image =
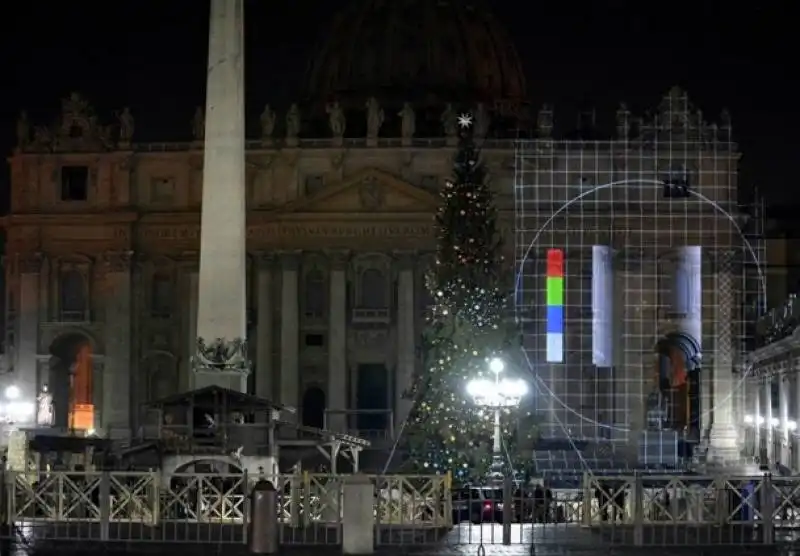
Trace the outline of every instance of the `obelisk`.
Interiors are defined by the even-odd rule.
[[[193,359],[194,389],[215,385],[245,392],[250,368],[246,340],[246,246],[245,125],[243,20],[244,14],[244,0],[211,0],[205,119],[204,155],[197,318],[197,349]]]

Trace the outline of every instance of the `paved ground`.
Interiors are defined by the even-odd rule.
[[[759,537],[750,529],[715,528],[709,527],[692,531],[687,528],[665,528],[644,531],[644,547],[632,546],[632,529],[620,527],[612,531],[594,532],[575,525],[512,525],[507,534],[508,545],[503,544],[503,527],[499,525],[475,525],[463,524],[450,531],[438,534],[429,531],[401,529],[383,529],[376,551],[378,556],[529,556],[623,556],[679,556],[794,555],[785,548],[759,546]],[[124,537],[112,536],[119,541],[104,543],[94,540],[92,532],[83,529],[61,530],[57,540],[44,539],[55,536],[53,531],[20,530],[13,541],[8,539],[0,545],[0,556],[80,556],[94,554],[114,556],[236,556],[248,554],[247,546],[229,530],[216,528],[219,530],[185,530],[165,543],[165,537],[147,539],[132,529]],[[280,554],[307,556],[342,554],[335,534],[318,530],[300,536],[288,537],[284,530]],[[290,543],[317,543],[292,546]]]

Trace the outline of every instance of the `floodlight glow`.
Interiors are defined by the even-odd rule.
[[[22,392],[18,386],[14,385],[9,385],[4,389],[3,394],[4,403],[0,404],[0,420],[7,423],[17,423],[32,420],[35,416],[36,408],[34,403],[21,400]]]
[[[15,422],[25,421],[33,417],[35,409],[33,404],[29,402],[13,401],[0,406],[0,411],[6,421]]]
[[[19,398],[21,394],[20,388],[15,385],[11,385],[5,388],[4,394],[5,398],[9,400],[14,400]]]
[[[746,415],[744,418],[744,422],[747,424],[753,424],[755,420],[753,416],[751,415]]]
[[[503,407],[512,407],[518,405],[521,399],[527,392],[527,384],[522,380],[517,379],[513,380],[504,379],[499,381],[492,381],[484,379],[477,379],[467,382],[467,393],[472,397],[477,405],[496,408]]]
[[[472,398],[477,398],[494,389],[494,382],[484,379],[476,379],[468,382],[467,385],[467,392]]]
[[[521,378],[516,380],[502,380],[499,384],[499,392],[501,396],[511,398],[522,398],[527,392],[527,384]]]

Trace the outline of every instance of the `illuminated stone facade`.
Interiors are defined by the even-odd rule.
[[[190,385],[189,357],[194,349],[202,156],[202,142],[147,144],[107,142],[90,106],[77,94],[65,100],[59,123],[49,134],[41,130],[12,155],[12,209],[4,224],[8,232],[9,366],[28,396],[48,382],[53,389],[58,420],[59,380],[84,342],[92,346],[97,428],[120,427],[139,420],[134,409],[144,401],[181,391]],[[443,139],[414,140],[412,147],[398,147],[394,139],[378,139],[376,147],[367,148],[365,140],[348,140],[348,148],[333,147],[330,140],[299,139],[297,147],[264,147],[262,141],[248,141],[248,289],[249,337],[254,364],[253,392],[298,407],[306,400],[334,399],[345,408],[390,409],[403,406],[400,395],[418,361],[419,330],[427,297],[421,282],[434,244],[432,215],[438,205],[437,189],[448,174],[454,149]],[[505,190],[499,202],[511,208],[513,161],[510,142],[487,145],[487,161],[495,183]],[[374,375],[369,383],[359,391],[358,376]],[[322,414],[304,415],[305,422],[318,423]]]
[[[246,142],[248,342],[253,366],[248,391],[297,408],[301,423],[380,435],[402,421],[411,406],[402,396],[421,360],[420,339],[428,298],[423,279],[435,246],[433,215],[439,204],[438,190],[450,175],[456,142],[456,110],[471,110],[500,212],[507,260],[515,260],[515,141],[521,135],[539,138],[535,148],[542,161],[527,170],[529,183],[564,196],[584,182],[584,160],[598,159],[591,126],[562,142],[549,106],[530,111],[516,54],[492,19],[485,32],[499,48],[477,56],[480,49],[452,53],[436,68],[393,65],[365,74],[371,48],[336,47],[349,30],[334,33],[320,66],[311,69],[309,96],[330,101],[293,104],[279,113],[267,105],[260,116],[260,137]],[[53,393],[56,425],[67,426],[76,383],[90,385],[96,429],[120,436],[149,421],[138,409],[144,402],[186,390],[193,385],[190,358],[197,348],[198,272],[205,116],[199,108],[191,122],[191,142],[135,143],[135,122],[129,109],[117,112],[117,124],[109,127],[82,96],[75,94],[64,100],[55,125],[35,128],[23,114],[17,126],[18,147],[10,158],[13,207],[2,223],[7,231],[7,368],[26,396],[33,398],[45,383]],[[604,146],[608,167],[590,169],[598,184],[637,170],[661,176],[667,145],[684,144],[680,159],[691,161],[697,189],[727,209],[735,205],[738,158],[727,117],[710,126],[689,104],[683,91],[671,90],[651,120],[633,119],[623,104],[616,113],[616,129]],[[645,426],[645,376],[650,376],[652,350],[668,319],[659,316],[655,328],[630,318],[641,330],[618,335],[622,353],[634,353],[619,364],[637,391],[623,424],[636,432]],[[641,229],[641,210],[624,204],[592,220],[600,245],[640,245],[658,229]],[[691,245],[713,246],[712,259],[738,243],[727,222],[705,229],[699,222],[722,219],[707,212],[694,215],[680,242],[658,243],[651,260],[673,257],[675,248]],[[624,283],[641,283],[633,296],[619,302],[622,308],[655,310],[670,305],[654,270],[634,270],[610,256],[604,273],[633,276]],[[732,370],[733,347],[716,357],[716,390],[726,384]],[[533,231],[553,214],[555,198],[540,198],[532,209]],[[446,52],[454,42],[429,32],[430,45],[421,44],[413,33],[417,52]],[[553,245],[566,245],[576,222],[549,231]],[[735,291],[723,300],[704,303],[707,308],[736,306]],[[641,184],[625,197],[646,205]],[[379,18],[387,29],[399,27],[388,11]],[[704,403],[713,405],[711,380],[704,383]],[[471,34],[468,12],[456,33]],[[708,337],[719,316],[705,313]],[[377,98],[370,95],[386,82],[393,90]],[[579,400],[581,415],[602,413]],[[92,369],[75,363],[89,350]],[[460,64],[478,69],[447,77]],[[337,410],[363,410],[357,415],[346,416]],[[730,405],[726,405],[725,424],[730,430]],[[430,7],[432,17],[446,16]],[[429,58],[415,53],[418,64]],[[458,75],[473,75],[467,84]]]

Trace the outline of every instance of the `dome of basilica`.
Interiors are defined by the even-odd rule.
[[[361,102],[368,96],[375,96],[383,102],[413,101],[417,103],[430,103],[476,101],[488,102],[515,101],[524,99],[526,95],[524,75],[516,49],[505,30],[487,8],[484,0],[355,0],[334,19],[331,30],[311,59],[306,92],[309,100],[322,101],[333,99]]]

